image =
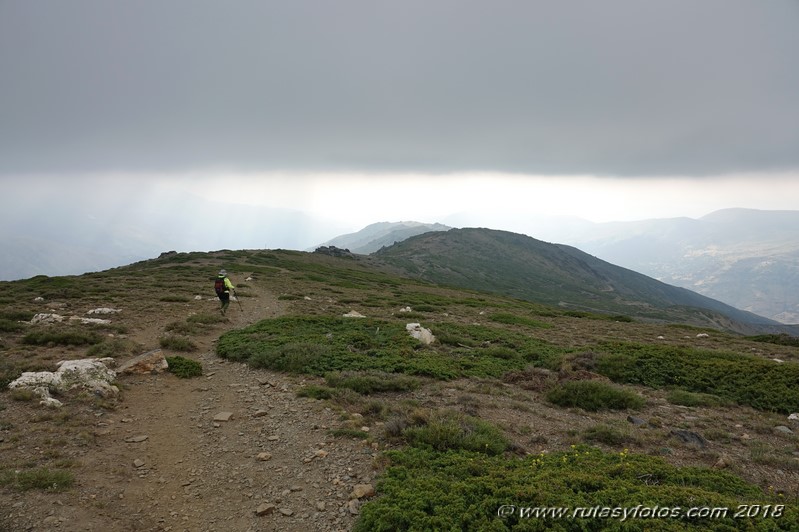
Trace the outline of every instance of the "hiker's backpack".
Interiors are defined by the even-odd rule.
[[[222,295],[225,291],[225,281],[223,277],[219,277],[215,279],[214,286],[215,291],[217,295]]]

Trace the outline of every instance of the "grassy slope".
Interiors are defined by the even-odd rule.
[[[552,448],[550,453],[527,455],[507,430],[481,418],[488,411],[464,401],[461,410],[420,403],[407,395],[414,389],[437,389],[437,382],[470,382],[489,391],[536,378],[542,395],[514,392],[535,410],[537,403],[566,389],[569,400],[561,415],[583,418],[586,410],[637,409],[642,398],[649,401],[667,391],[680,391],[680,398],[717,406],[726,417],[756,409],[784,412],[799,411],[796,348],[762,343],[716,332],[700,349],[695,346],[696,329],[684,326],[659,327],[592,313],[579,313],[490,294],[446,288],[385,274],[373,267],[372,259],[339,259],[295,252],[221,252],[214,254],[182,254],[80,277],[30,279],[3,285],[0,382],[7,381],[24,369],[38,369],[36,340],[14,325],[33,315],[32,295],[90,305],[96,302],[134,305],[168,291],[171,298],[190,298],[210,270],[223,266],[234,272],[251,272],[293,305],[290,314],[221,335],[218,355],[260,367],[324,377],[323,383],[307,387],[305,393],[382,421],[385,433],[371,436],[355,429],[338,434],[372,438],[395,449],[381,458],[388,467],[378,484],[378,496],[363,507],[359,530],[431,529],[516,530],[537,529],[594,530],[616,527],[670,529],[791,529],[799,525],[792,491],[762,489],[727,472],[677,467],[654,455],[628,453],[624,446],[639,437],[616,425],[598,425],[582,439],[600,447]],[[542,520],[495,517],[499,505],[552,506],[723,506],[731,508],[753,503],[779,508],[782,515],[756,519],[703,519],[673,518],[621,523],[618,519]],[[439,342],[424,347],[405,336],[404,325],[412,320],[432,329]],[[757,462],[795,478],[796,463],[761,450]],[[136,348],[114,343],[104,335],[86,339],[106,355]],[[56,327],[49,343],[75,337],[69,325]],[[355,308],[368,319],[343,319],[340,315]],[[666,437],[669,431],[652,426],[650,438]],[[665,330],[670,338],[665,344],[655,336]],[[786,361],[779,365],[768,358],[776,356]]]
[[[769,320],[737,309],[687,290],[671,286],[626,269],[607,263],[572,247],[547,243],[520,234],[486,229],[462,229],[439,233],[430,233],[412,238],[377,253],[379,259],[413,276],[441,284],[466,287],[569,308],[628,314],[646,318],[716,326],[754,332],[757,327],[776,325]]]

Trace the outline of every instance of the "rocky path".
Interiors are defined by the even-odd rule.
[[[341,415],[318,401],[295,396],[302,378],[256,370],[215,357],[211,343],[222,331],[206,338],[202,354],[191,356],[203,363],[203,377],[181,380],[169,374],[123,377],[123,397],[117,409],[98,417],[94,441],[82,458],[76,485],[69,492],[19,501],[14,507],[19,513],[17,523],[31,530],[151,531],[335,531],[351,529],[361,502],[353,493],[373,483],[375,450],[360,441],[330,437],[329,429],[338,425]],[[278,302],[262,292],[246,302],[248,313],[230,311],[233,328],[279,313]],[[49,498],[51,508],[41,508]]]

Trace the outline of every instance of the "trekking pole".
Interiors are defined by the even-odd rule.
[[[236,291],[234,289],[233,291],[234,297],[235,297],[237,302],[239,306],[241,311],[243,312],[243,308],[242,306],[239,298]]]

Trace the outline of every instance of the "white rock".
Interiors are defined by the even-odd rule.
[[[88,315],[95,315],[93,314],[102,315],[115,314],[120,312],[122,310],[105,307],[93,309],[87,312]]]
[[[70,321],[79,321],[83,324],[93,324],[104,325],[112,323],[110,320],[98,318],[87,318],[75,316],[70,317]]]
[[[363,318],[367,317],[363,315],[358,312],[353,310],[348,313],[344,314],[343,313],[343,317],[352,318]]]
[[[61,361],[57,364],[58,368],[55,372],[25,372],[17,379],[8,385],[9,389],[22,388],[31,389],[42,398],[42,402],[55,406],[56,401],[49,397],[49,393],[45,396],[42,391],[66,391],[76,388],[84,388],[103,397],[115,396],[119,391],[117,387],[110,384],[116,377],[116,373],[108,367],[114,364],[113,358],[95,359]]]
[[[58,323],[63,321],[64,317],[60,315],[53,313],[40,313],[35,315],[31,320],[30,324],[45,323]]]
[[[432,343],[436,340],[430,329],[423,328],[419,323],[407,323],[406,326],[406,330],[410,335],[426,345],[428,345]]]

